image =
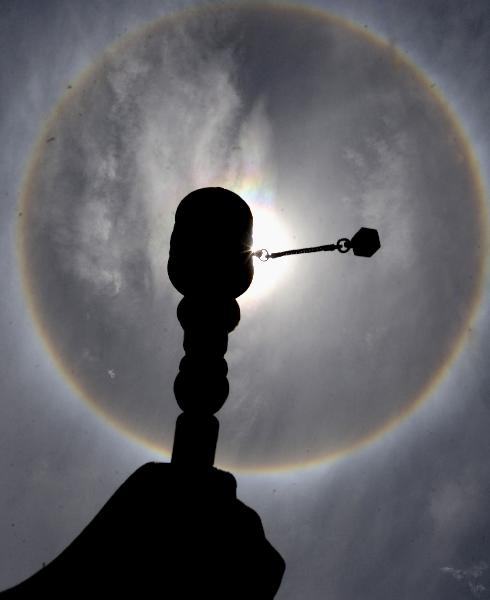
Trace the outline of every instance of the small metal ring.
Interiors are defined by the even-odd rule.
[[[351,243],[349,239],[347,238],[342,238],[337,241],[336,245],[337,249],[340,253],[347,253],[351,248]]]
[[[260,249],[260,250],[253,252],[253,256],[256,256],[260,261],[265,262],[269,260],[270,256],[268,250],[264,249]]]

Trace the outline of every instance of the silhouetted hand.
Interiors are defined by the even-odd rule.
[[[264,599],[273,598],[279,587],[285,567],[283,559],[266,539],[259,515],[236,498],[236,481],[231,474],[212,468],[193,470],[162,463],[148,463],[139,469],[121,486],[93,520],[72,543],[50,564],[21,584],[3,593],[5,598],[34,598],[45,594],[49,598],[96,597],[172,598],[181,599],[193,598]]]

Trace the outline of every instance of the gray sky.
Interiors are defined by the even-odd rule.
[[[451,340],[462,327],[480,255],[472,241],[478,230],[468,172],[441,108],[389,50],[377,48],[352,33],[297,14],[259,23],[254,16],[220,19],[211,35],[208,17],[171,28],[117,54],[79,94],[75,78],[110,42],[163,14],[157,2],[98,3],[4,2],[1,37],[1,130],[8,150],[2,160],[1,267],[4,282],[0,318],[2,332],[0,498],[1,505],[0,588],[12,585],[50,560],[73,538],[136,466],[159,455],[132,440],[95,414],[62,375],[36,331],[22,291],[14,247],[17,220],[30,216],[33,252],[28,254],[44,316],[54,344],[63,348],[64,365],[104,409],[151,438],[169,439],[177,412],[170,389],[182,351],[175,311],[178,295],[168,288],[164,270],[172,212],[181,196],[209,179],[244,187],[256,172],[299,245],[327,243],[367,225],[379,228],[384,248],[368,262],[347,255],[292,258],[285,279],[259,300],[242,300],[242,320],[229,345],[231,395],[221,417],[220,457],[236,466],[295,464],[336,450],[377,428],[411,401],[446,357]],[[485,298],[459,355],[428,400],[404,423],[364,449],[314,468],[258,475],[238,474],[240,497],[260,513],[270,539],[286,559],[287,572],[278,598],[414,598],[490,598],[489,554],[486,515],[489,385],[486,363],[488,313]],[[441,91],[465,129],[485,176],[488,172],[488,10],[483,3],[320,3],[400,47]],[[20,216],[17,202],[22,176],[42,124],[64,93],[71,95],[44,151],[32,210]],[[216,43],[231,30],[233,43]],[[133,391],[142,399],[135,410]]]

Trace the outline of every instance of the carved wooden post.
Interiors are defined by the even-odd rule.
[[[240,321],[240,311],[236,298],[247,290],[253,278],[253,268],[251,248],[253,219],[248,205],[237,194],[222,188],[202,188],[187,195],[178,206],[170,244],[168,271],[171,282],[184,297],[178,307],[177,316],[184,330],[184,355],[174,385],[175,398],[182,412],[177,419],[171,463],[198,466],[213,466],[219,428],[219,423],[214,414],[222,407],[228,396],[227,364],[224,358],[227,349],[228,335]]]

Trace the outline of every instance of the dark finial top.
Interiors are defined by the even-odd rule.
[[[168,274],[173,285],[183,295],[204,295],[236,298],[247,290],[253,279],[253,268],[251,248],[253,219],[250,209],[244,200],[234,192],[218,187],[195,189],[180,202],[176,212],[174,229],[171,237],[168,267]]]

